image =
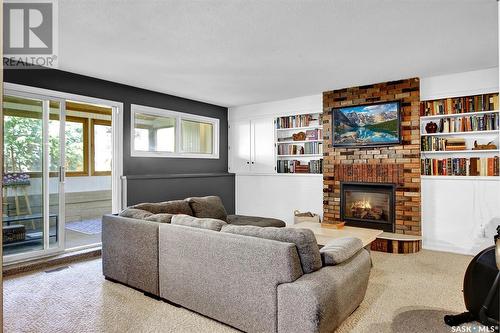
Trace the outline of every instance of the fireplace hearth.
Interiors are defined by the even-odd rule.
[[[383,183],[365,183],[341,182],[341,218],[349,226],[379,229],[389,232],[394,232],[395,196],[395,185]]]

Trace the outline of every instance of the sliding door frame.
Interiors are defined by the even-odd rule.
[[[124,195],[122,187],[123,163],[123,103],[114,101],[57,91],[5,82],[3,89],[4,96],[9,94],[47,100],[44,104],[44,116],[48,119],[50,110],[48,101],[51,100],[59,102],[61,115],[65,115],[65,104],[67,100],[78,102],[103,105],[112,108],[112,139],[113,143],[112,170],[112,212],[117,214],[123,207],[123,199]],[[64,223],[59,223],[58,227],[59,239],[59,246],[56,248],[45,248],[44,250],[8,256],[3,263],[20,262],[26,260],[30,260],[55,254],[64,251]],[[62,179],[59,183],[59,193],[64,194],[64,186],[65,174],[64,165],[59,171]],[[60,214],[65,214],[64,195],[63,195],[59,195]],[[64,139],[65,135],[64,119],[61,118],[60,137]],[[44,186],[48,186],[49,172],[48,168],[44,168],[44,179],[46,179]],[[49,197],[44,202],[44,214],[48,215],[48,211]],[[44,246],[48,245],[49,235],[44,229]],[[91,245],[79,247],[71,250],[75,250],[92,247],[95,247],[96,243]],[[63,148],[60,155],[61,161],[65,161],[64,150]]]
[[[64,161],[65,151],[64,147],[65,139],[65,133],[64,129],[65,123],[65,101],[59,98],[26,91],[7,89],[5,84],[4,87],[3,96],[12,96],[29,99],[38,100],[42,102],[42,175],[42,218],[43,222],[42,245],[43,249],[8,255],[4,258],[4,264],[23,261],[56,254],[64,251],[64,195],[64,184],[59,177],[58,186],[58,213],[60,217],[57,227],[57,231],[58,239],[56,247],[50,247],[50,181],[49,158],[49,131],[50,109],[50,101],[57,102],[59,106],[59,138],[60,146],[59,155],[60,161]],[[63,171],[60,167],[58,173]]]

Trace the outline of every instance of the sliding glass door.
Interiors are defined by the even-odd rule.
[[[26,259],[62,251],[64,218],[64,164],[60,162],[65,160],[65,101],[44,96],[7,90],[4,95],[3,104],[3,124],[4,128],[3,151],[4,155],[2,201],[3,206],[2,227],[4,262]]]

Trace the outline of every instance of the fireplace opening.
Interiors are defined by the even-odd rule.
[[[394,184],[374,183],[353,183],[341,182],[341,219],[351,226],[379,229],[389,232],[394,232],[395,189]]]

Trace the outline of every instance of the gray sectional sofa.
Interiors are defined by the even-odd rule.
[[[174,215],[169,223],[161,223],[106,214],[103,218],[102,248],[103,272],[107,279],[119,282],[140,290],[148,294],[182,306],[246,332],[281,332],[285,333],[331,332],[358,307],[364,297],[367,287],[371,264],[369,252],[359,246],[354,250],[337,253],[319,250],[311,230],[299,229],[232,225],[219,219],[199,218],[186,215]]]

